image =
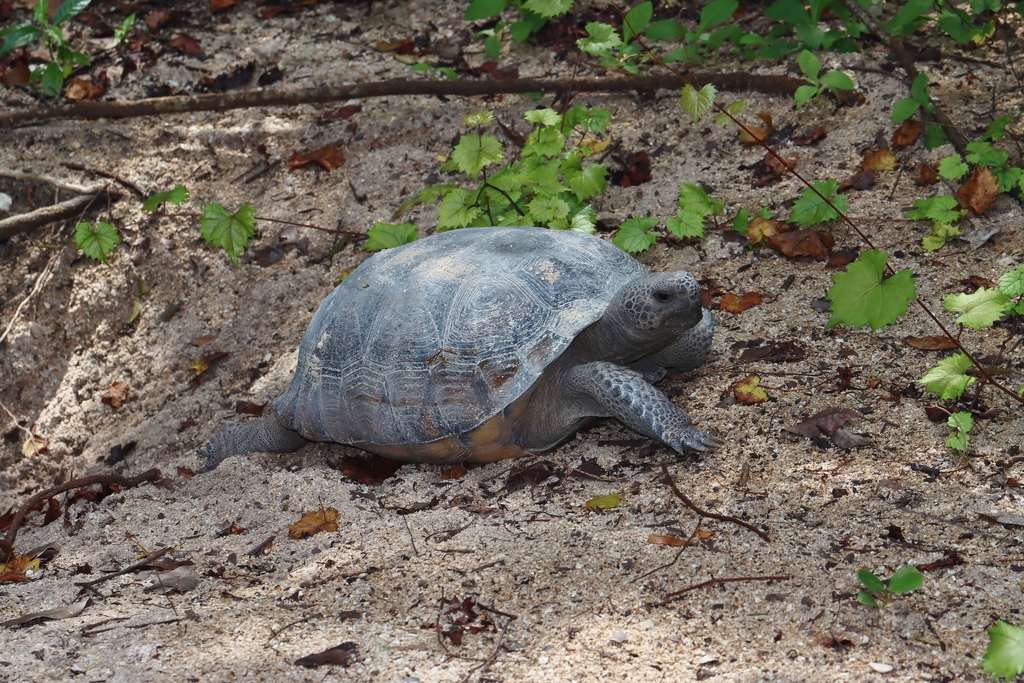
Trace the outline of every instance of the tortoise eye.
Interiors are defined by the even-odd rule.
[[[671,297],[669,293],[664,291],[656,291],[654,294],[655,298],[660,302],[667,302]]]

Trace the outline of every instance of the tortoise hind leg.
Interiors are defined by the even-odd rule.
[[[687,449],[702,451],[719,446],[721,442],[693,426],[688,415],[670,401],[664,394],[647,382],[639,372],[609,362],[599,361],[577,366],[570,372],[567,381],[569,391],[577,396],[586,397],[595,402],[601,411],[600,416],[614,417],[631,429],[643,435],[662,442],[682,454]]]
[[[207,472],[213,470],[227,457],[257,452],[289,453],[297,450],[308,442],[295,432],[283,426],[271,410],[257,421],[244,423],[228,422],[199,453],[206,460],[199,472]]]

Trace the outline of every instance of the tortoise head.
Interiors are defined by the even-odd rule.
[[[611,301],[605,317],[617,327],[617,333],[637,343],[657,345],[667,339],[672,339],[701,322],[703,314],[698,283],[690,273],[683,271],[664,273],[653,273],[640,276],[625,284]]]

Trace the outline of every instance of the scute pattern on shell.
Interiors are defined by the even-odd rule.
[[[376,254],[365,262],[321,303],[301,343],[295,380],[274,405],[280,421],[309,440],[378,444],[422,444],[468,432],[521,397],[582,330],[601,317],[616,291],[626,282],[646,272],[636,261],[611,244],[586,234],[514,227],[486,230],[466,229],[443,233]]]

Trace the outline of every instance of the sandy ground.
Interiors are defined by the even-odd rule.
[[[731,241],[718,229],[693,246],[659,244],[640,259],[649,269],[688,269],[727,292],[761,292],[765,303],[737,315],[717,312],[713,353],[701,368],[661,386],[702,427],[727,443],[704,458],[683,458],[611,422],[591,429],[543,457],[473,468],[462,479],[446,479],[439,466],[407,465],[380,485],[356,483],[328,464],[356,450],[316,444],[293,454],[228,459],[216,472],[189,477],[201,462],[195,451],[246,401],[264,404],[287,388],[299,340],[317,304],[367,253],[351,243],[331,259],[332,235],[303,230],[307,244],[265,268],[245,254],[239,267],[201,242],[194,218],[142,220],[138,199],[126,195],[98,216],[118,226],[125,240],[106,267],[80,256],[71,239],[74,220],[0,243],[0,321],[4,329],[47,266],[51,272],[0,346],[0,401],[49,445],[46,455],[23,456],[24,433],[2,414],[0,498],[4,508],[69,477],[112,472],[133,475],[158,466],[169,482],[68,504],[64,517],[44,527],[38,514],[17,538],[19,552],[48,543],[58,552],[32,582],[0,585],[0,621],[92,598],[77,617],[0,629],[0,680],[162,681],[167,680],[549,681],[553,680],[878,681],[980,680],[987,628],[999,619],[1021,624],[1023,529],[993,522],[978,512],[1020,512],[1022,410],[990,390],[983,394],[968,460],[943,447],[948,429],[927,419],[924,407],[934,402],[913,385],[941,355],[906,346],[903,337],[939,334],[917,308],[895,328],[877,332],[822,329],[828,315],[811,307],[832,282],[821,262],[797,261]],[[214,200],[232,209],[250,200],[260,215],[358,231],[389,217],[403,198],[440,178],[438,156],[448,154],[465,114],[487,107],[522,133],[531,100],[508,96],[491,101],[399,97],[364,101],[352,120],[320,121],[330,107],[250,110],[120,121],[61,121],[0,132],[0,166],[86,182],[94,178],[61,165],[68,160],[117,174],[150,193],[183,183],[193,192],[189,211]],[[242,7],[221,24],[201,2],[161,39],[183,30],[202,44],[206,60],[163,51],[154,66],[123,77],[111,66],[112,97],[134,99],[158,84],[180,88],[255,59],[258,73],[277,64],[286,76],[280,87],[409,76],[408,67],[371,47],[432,25],[431,40],[454,40],[468,33],[456,5],[414,0],[405,6],[330,4],[263,22]],[[612,111],[610,135],[626,151],[648,150],[653,160],[651,183],[610,189],[595,206],[609,225],[633,215],[672,216],[679,182],[704,182],[728,207],[779,209],[800,192],[795,179],[756,189],[749,168],[763,153],[739,145],[732,130],[691,124],[671,92],[653,100],[597,96],[580,99]],[[928,227],[894,220],[915,200],[945,189],[914,186],[915,165],[950,154],[948,147],[900,153],[909,170],[882,172],[873,190],[850,192],[850,212],[897,265],[915,270],[920,297],[933,309],[967,277],[996,278],[1023,259],[1022,208],[1003,197],[976,226],[999,225],[1002,231],[978,249],[958,241],[931,255],[919,247]],[[823,124],[829,135],[815,146],[791,149],[808,178],[849,177],[878,133],[890,137],[889,111],[903,86],[880,70],[883,52],[826,58],[856,77],[864,104],[838,108],[824,100],[797,112],[788,98],[745,93],[751,112],[769,111],[778,129]],[[1021,113],[1020,92],[1005,69],[950,59],[925,65],[941,100],[970,138],[984,129],[991,111]],[[935,562],[952,550],[961,562],[926,572],[924,587],[879,611],[856,604],[858,568],[888,576],[899,566]],[[197,585],[184,593],[156,594],[137,573],[116,577],[84,592],[78,587],[161,547],[189,567]],[[782,429],[829,406],[860,412],[852,430],[870,436],[873,445],[849,451],[819,445]],[[660,463],[699,506],[767,529],[771,543],[733,524],[703,519],[708,537],[682,549],[649,543],[651,533],[690,538],[699,521],[669,490]],[[567,74],[572,66],[544,49],[512,47],[502,61],[529,77]],[[806,356],[793,363],[738,362],[739,354],[760,340],[798,342]],[[311,167],[289,173],[288,158],[332,142],[341,143],[347,162],[331,174]],[[339,529],[297,541],[287,527],[321,505],[339,510]],[[772,401],[752,407],[731,402],[732,384],[751,373],[760,374]],[[301,668],[296,659],[345,643],[355,644],[348,667]],[[669,593],[712,578],[789,576],[789,579],[713,584],[659,606]],[[996,353],[1005,329],[966,335],[980,353]],[[113,381],[129,384],[129,397],[118,410],[101,400]],[[621,506],[596,513],[583,508],[587,499],[621,493]],[[197,378],[190,365],[215,351],[228,354]],[[435,224],[433,207],[411,214],[423,235]],[[270,244],[282,230],[264,221],[255,246]],[[833,225],[839,247],[858,248],[856,237]],[[25,185],[3,180],[0,189],[24,202]],[[852,370],[850,385],[840,391],[839,367]],[[25,95],[7,91],[8,104],[29,102]],[[471,62],[483,61],[478,44],[470,44]],[[112,448],[128,454],[110,466]],[[139,279],[153,288],[138,298]],[[137,298],[142,312],[127,323]]]

